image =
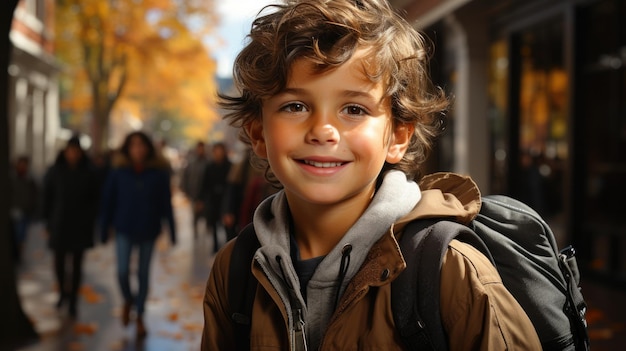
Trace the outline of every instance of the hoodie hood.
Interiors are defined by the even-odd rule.
[[[359,270],[371,248],[396,222],[410,213],[421,198],[420,188],[416,183],[407,180],[404,173],[397,171],[389,171],[385,175],[368,208],[334,248],[322,261],[317,268],[308,285],[307,291],[308,309],[305,305],[299,289],[299,282],[290,255],[289,211],[286,197],[283,191],[264,201],[257,209],[254,219],[254,225],[261,247],[256,253],[255,258],[286,305],[290,324],[293,325],[293,316],[301,313],[307,326],[306,336],[309,340],[309,346],[317,347],[336,306],[336,297],[341,295],[349,282]],[[284,285],[279,282],[285,280]]]

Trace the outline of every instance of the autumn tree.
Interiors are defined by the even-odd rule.
[[[212,0],[93,0],[89,1],[73,0],[59,0],[57,11],[57,54],[64,67],[62,107],[65,111],[71,111],[82,120],[86,116],[90,116],[88,129],[91,135],[95,152],[107,147],[110,117],[116,109],[124,109],[144,119],[166,112],[177,117],[189,120],[190,134],[201,134],[207,132],[214,117],[212,103],[215,93],[214,73],[215,64],[202,40],[216,25]],[[197,138],[202,135],[189,135]]]

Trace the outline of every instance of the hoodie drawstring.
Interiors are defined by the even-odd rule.
[[[347,272],[350,262],[350,254],[352,250],[352,244],[346,244],[342,249],[342,254],[339,271],[337,279],[337,288],[335,298],[335,304],[334,302],[335,310],[338,306],[341,289],[342,284]]]
[[[275,258],[278,264],[283,279],[288,287],[289,293],[289,300],[292,310],[292,314],[295,321],[293,337],[291,341],[291,349],[295,351],[307,351],[306,335],[304,329],[305,323],[303,317],[303,311],[293,285],[290,280],[288,280],[282,265],[282,257],[278,255]]]

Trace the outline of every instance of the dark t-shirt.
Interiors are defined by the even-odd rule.
[[[307,286],[314,273],[318,266],[325,257],[326,256],[321,256],[309,259],[303,260],[300,257],[300,252],[295,238],[291,235],[290,255],[300,282],[300,290],[306,304],[307,296]]]

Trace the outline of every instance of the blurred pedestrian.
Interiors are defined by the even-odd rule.
[[[18,263],[21,259],[24,243],[26,239],[28,228],[35,214],[38,204],[38,187],[29,170],[30,160],[28,156],[19,156],[15,162],[14,169],[10,175],[11,207],[10,211],[14,248],[14,258]]]
[[[201,196],[202,195],[201,191],[204,173],[208,164],[208,161],[206,153],[206,146],[204,142],[198,141],[191,155],[189,155],[187,165],[182,173],[181,188],[191,203],[193,215],[193,227],[194,237],[197,237],[198,229],[197,231],[198,221],[204,217],[204,213],[203,204]]]
[[[170,237],[172,244],[176,243],[176,234],[171,199],[168,162],[158,155],[150,137],[142,131],[136,131],[127,135],[119,152],[113,156],[111,169],[103,190],[101,219],[103,243],[107,241],[110,227],[113,227],[115,234],[117,261],[117,277],[124,300],[121,319],[124,326],[129,325],[131,309],[135,306],[136,318],[136,333],[138,338],[143,338],[147,333],[143,318],[148,291],[150,263],[155,241],[161,231],[162,219],[168,220]],[[136,295],[131,292],[130,281],[130,261],[133,248],[139,249],[138,277],[138,291]]]
[[[47,171],[44,180],[43,214],[49,236],[49,247],[54,251],[54,266],[59,292],[58,309],[69,301],[69,315],[74,318],[77,314],[77,303],[82,274],[83,259],[85,250],[93,246],[94,227],[98,200],[98,187],[96,175],[88,156],[82,148],[78,137],[74,136],[68,141],[66,146],[59,154],[55,162]],[[68,287],[67,277],[71,277]],[[68,262],[71,268],[67,271]]]
[[[168,141],[164,138],[161,138],[153,142],[154,148],[155,146],[155,151],[156,155],[166,163],[169,176],[171,177],[175,175],[175,169],[172,162],[174,157],[175,151],[168,145]]]
[[[218,229],[222,224],[221,220],[223,212],[222,206],[227,185],[227,178],[231,167],[231,163],[227,157],[227,150],[224,143],[219,142],[212,145],[212,159],[206,168],[201,191],[207,223],[207,227],[211,228],[211,232],[213,236],[214,246],[214,252],[218,251],[220,246],[219,244]]]
[[[227,189],[223,204],[223,211],[222,222],[225,228],[228,240],[233,238],[247,225],[252,222],[253,215],[256,207],[267,197],[279,190],[266,180],[264,173],[252,166],[250,155],[251,150],[247,150],[242,161],[232,166],[227,179]]]

